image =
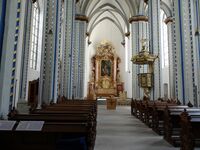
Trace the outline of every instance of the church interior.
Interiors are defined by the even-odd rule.
[[[143,150],[147,149],[158,150],[192,150],[200,149],[200,43],[200,0],[0,0],[0,7],[0,140],[0,144],[8,149],[37,150],[119,150]]]

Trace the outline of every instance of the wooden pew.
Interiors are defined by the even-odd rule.
[[[67,103],[61,104],[55,104],[47,106],[44,107],[46,108],[33,110],[32,109],[31,114],[12,114],[11,117],[14,120],[20,121],[25,120],[33,120],[31,121],[41,120],[45,121],[45,125],[46,125],[44,129],[46,131],[52,131],[57,132],[61,129],[64,128],[66,131],[68,127],[73,134],[72,135],[78,135],[78,139],[80,137],[79,132],[76,132],[80,130],[85,132],[84,135],[86,136],[80,136],[85,138],[87,142],[87,146],[89,150],[92,150],[94,147],[96,135],[96,114],[97,110],[95,110],[96,106],[95,108],[96,103],[82,102],[72,102],[72,101]],[[73,127],[75,123],[75,127],[80,128],[73,132]],[[71,133],[68,135],[66,132],[65,136],[71,136]],[[64,125],[66,125],[66,130],[64,126]]]
[[[174,103],[162,102],[156,102],[155,104],[154,102],[153,108],[152,123],[152,127],[153,131],[154,131],[160,135],[163,135],[164,133],[164,113],[166,106],[174,106],[178,105]]]
[[[92,109],[85,107],[87,108],[75,107],[65,107],[67,108],[59,107],[53,107],[55,108],[50,107],[50,108],[40,109],[36,109],[30,113],[33,114],[87,114],[91,116],[94,120],[96,119],[97,115],[96,111],[95,111]]]
[[[132,113],[136,118],[140,118],[140,101],[142,100],[132,100],[132,106],[131,104],[132,109],[131,107]]]
[[[152,127],[153,123],[152,125],[153,113],[153,108],[155,104],[154,105],[155,101],[147,101],[145,104],[145,115],[144,113],[145,117],[145,123],[148,127]]]
[[[10,131],[0,131],[0,142],[1,146],[5,149],[9,149],[32,150],[60,150],[65,148],[66,149],[72,150],[78,148],[78,149],[91,150],[92,148],[93,147],[88,147],[86,146],[90,146],[89,140],[86,138],[90,138],[90,137],[88,129],[87,124],[83,123],[82,124],[78,123],[63,123],[53,122],[49,123],[49,122],[44,124],[41,130],[41,131],[23,130],[16,130],[16,128]],[[83,145],[76,143],[77,145],[70,145],[70,140],[74,140],[76,139],[78,141],[82,139]],[[88,144],[84,146],[84,142],[85,140]]]
[[[165,110],[164,119],[165,117],[164,124],[164,139],[174,146],[180,146],[180,132],[181,128],[180,123],[180,114],[186,110],[188,110],[186,111],[193,114],[197,114],[200,113],[200,109],[195,108],[191,108],[187,106],[167,106]]]
[[[82,107],[80,108],[91,107],[88,109],[92,109],[93,113],[97,114],[97,101],[85,100],[67,100],[63,101],[61,102],[63,103],[59,102],[58,104],[52,103],[50,106],[49,104],[47,109],[49,109],[51,106],[56,107],[73,107],[74,110],[74,107]],[[46,107],[43,107],[44,110],[47,106],[44,106]]]
[[[183,150],[194,150],[195,147],[197,143],[196,144],[197,139],[199,142],[200,138],[200,113],[190,113],[185,110],[182,114],[181,112],[181,145],[180,149]]]

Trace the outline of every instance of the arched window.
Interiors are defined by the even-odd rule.
[[[38,2],[34,2],[32,6],[31,24],[31,35],[30,42],[31,40],[30,45],[30,68],[36,70],[37,70],[37,66],[38,50],[38,41],[39,25],[39,9]]]
[[[169,66],[168,50],[168,32],[166,23],[164,22],[167,17],[166,16],[165,12],[161,9],[160,14],[160,18],[161,24],[160,22],[161,28],[161,48],[162,64],[162,68],[165,68]]]

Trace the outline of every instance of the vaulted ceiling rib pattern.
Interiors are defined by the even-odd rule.
[[[107,20],[113,23],[119,30],[122,35],[123,37],[125,33],[125,32],[129,32],[129,21],[128,21],[131,16],[133,16],[136,11],[136,7],[138,7],[137,5],[139,0],[134,1],[130,0],[86,0],[82,0],[80,1],[79,1],[81,13],[86,15],[89,19],[89,21],[87,31],[91,34],[93,30],[97,25],[103,21]]]

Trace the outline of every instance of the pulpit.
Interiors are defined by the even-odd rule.
[[[111,95],[116,96],[118,96],[119,92],[119,91],[123,91],[123,82],[120,81],[120,71],[119,64],[121,60],[120,59],[116,54],[114,48],[111,43],[110,43],[107,41],[102,41],[97,47],[96,53],[91,59],[91,68],[92,68],[90,76],[90,81],[88,84],[88,97],[93,97],[93,99],[96,99],[96,97],[110,97]]]

